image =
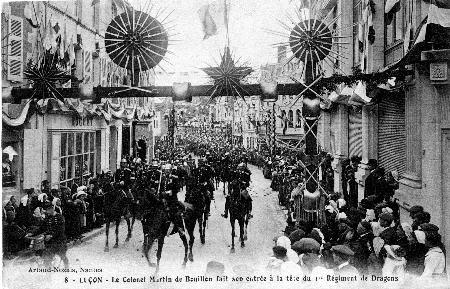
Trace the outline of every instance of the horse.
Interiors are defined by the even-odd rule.
[[[125,218],[128,228],[128,232],[126,240],[127,243],[130,239],[132,234],[132,229],[130,219],[129,220],[130,215],[128,205],[129,207],[129,199],[126,193],[118,186],[114,187],[111,183],[106,183],[103,188],[105,192],[104,213],[105,222],[106,230],[106,239],[104,251],[107,252],[109,251],[109,228],[111,222],[115,222],[116,227],[115,230],[116,240],[115,244],[112,248],[118,248],[118,239],[119,227],[122,216]]]
[[[194,233],[196,223],[198,223],[200,236],[201,244],[205,244],[206,240],[205,235],[209,211],[210,198],[209,193],[206,186],[199,184],[195,181],[189,181],[186,189],[187,191],[185,200],[186,206],[186,212],[184,216],[185,223],[186,229],[189,235],[189,255],[188,257],[191,262],[193,262],[193,257],[192,248],[195,240]]]
[[[240,231],[240,235],[239,239],[241,243],[241,248],[245,247],[245,243],[243,242],[247,240],[247,230],[249,219],[248,212],[248,208],[241,190],[241,184],[237,182],[234,182],[230,184],[229,192],[230,190],[229,204],[230,222],[232,230],[231,234],[232,238],[231,253],[235,253],[235,245],[234,241],[235,233],[235,221],[237,220],[239,225]]]
[[[220,167],[221,168],[220,173],[220,178],[224,185],[223,186],[223,194],[226,195],[226,187],[228,187],[228,190],[230,190],[229,186],[230,186],[231,177],[232,171],[231,169],[231,165],[226,163],[222,163]],[[228,186],[225,184],[228,183]]]
[[[148,193],[145,203],[143,205],[145,209],[141,220],[144,236],[143,251],[148,263],[152,267],[156,267],[155,276],[159,271],[160,261],[165,238],[168,234],[174,234],[178,228],[176,227],[169,233],[170,224],[171,222],[167,211],[161,201],[157,196],[151,193]],[[183,243],[185,251],[182,265],[184,269],[188,260],[188,244],[186,236],[179,230],[179,236]],[[157,257],[157,261],[156,265],[150,261],[149,252],[155,240],[158,240],[158,247],[156,257]]]

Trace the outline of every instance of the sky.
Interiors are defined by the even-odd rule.
[[[229,24],[230,46],[235,58],[241,58],[240,63],[246,62],[255,69],[267,63],[276,63],[276,48],[271,45],[283,40],[288,41],[263,30],[270,29],[282,32],[288,33],[276,20],[285,19],[290,7],[291,0],[227,0],[231,7],[229,11]],[[215,64],[220,61],[220,53],[226,43],[225,30],[221,30],[219,34],[203,41],[203,33],[200,19],[197,13],[201,6],[214,0],[151,0],[155,7],[165,8],[169,11],[174,11],[167,20],[172,22],[175,26],[172,33],[178,33],[171,38],[179,40],[168,47],[175,55],[168,55],[168,59],[172,64],[163,63],[163,67],[167,71],[187,72],[196,71],[200,68]],[[129,0],[135,8],[144,10],[147,0]],[[200,72],[201,77],[206,82],[207,78]],[[159,16],[157,20],[163,20]],[[176,81],[180,79],[172,79]],[[152,11],[151,16],[154,16]]]

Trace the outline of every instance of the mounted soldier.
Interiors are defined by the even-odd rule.
[[[214,201],[214,194],[213,194],[215,189],[214,184],[212,179],[214,175],[214,169],[207,163],[205,159],[199,159],[198,161],[199,179],[199,183],[205,186],[208,191],[210,195],[210,199]]]
[[[236,171],[234,172],[234,176],[233,180],[230,184],[227,197],[226,195],[225,209],[224,213],[221,217],[228,218],[228,212],[230,207],[230,203],[232,198],[241,198],[245,205],[245,212],[249,219],[253,218],[252,213],[251,215],[252,209],[252,199],[250,195],[247,190],[250,184],[250,179],[251,173],[244,163],[241,163],[238,167]]]
[[[120,163],[120,168],[116,170],[114,177],[114,181],[117,183],[122,182],[120,181],[124,182],[124,186],[125,190],[130,189],[132,184],[131,175],[132,172],[128,165],[127,159],[123,158]]]
[[[171,173],[172,166],[170,164],[166,164],[163,169],[161,180],[159,187],[160,188],[159,193],[162,200],[165,205],[166,210],[169,216],[169,220],[175,225],[178,230],[180,234],[184,235],[184,227],[183,223],[182,214],[184,210],[184,206],[179,202],[177,195],[180,189],[179,184],[179,178]],[[169,234],[172,232],[169,230]]]

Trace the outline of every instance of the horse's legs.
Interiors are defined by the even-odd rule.
[[[187,229],[189,236],[189,255],[188,257],[189,261],[193,262],[194,261],[193,257],[193,253],[192,250],[195,238],[194,233],[196,222],[195,218],[192,222],[192,226],[190,221],[188,225],[187,223]]]
[[[202,228],[203,234],[203,238],[205,242],[206,238],[206,228],[207,224],[208,216],[205,212],[202,220],[203,225],[202,223],[203,230]]]
[[[118,248],[119,236],[118,238],[119,231],[120,219],[119,219],[115,221],[116,225],[115,232],[116,237],[116,241],[114,246],[112,247],[114,248]]]
[[[128,233],[125,241],[128,242],[130,239],[132,235],[132,225],[129,218],[127,217],[125,217],[126,223],[127,223]]]
[[[245,242],[248,238],[247,231],[248,224],[249,222],[248,218],[245,218],[245,220],[244,225],[245,223],[244,230],[244,240]]]
[[[240,229],[240,238],[239,238],[241,242],[241,247],[245,247],[244,240],[244,219],[238,219],[238,221]]]
[[[231,218],[231,213],[230,215],[230,221],[232,230],[231,234],[232,238],[231,253],[234,253],[235,251],[234,236],[235,238],[235,220],[232,216]]]
[[[205,235],[204,222],[206,222],[203,217],[203,212],[198,218],[199,232],[200,236],[201,244],[205,244]],[[205,217],[206,219],[206,216]]]
[[[157,261],[155,275],[159,272],[160,258],[161,260],[162,251],[164,243],[165,234],[161,234],[161,235],[158,239],[158,247],[156,257],[157,255]]]
[[[183,261],[182,265],[184,269],[186,265],[186,264],[188,260],[188,251],[189,247],[188,246],[188,242],[186,236],[186,235],[181,232],[179,232],[180,239],[182,240],[185,250],[185,252]]]
[[[109,250],[109,233],[110,221],[111,220],[107,219],[105,224],[106,226],[106,231],[105,229],[106,237],[106,241],[105,245],[104,252],[108,252]]]
[[[143,252],[144,250],[144,255],[146,258],[149,265],[149,266],[153,267],[157,264],[151,262],[150,255],[149,257],[149,252],[151,249],[153,245],[155,239],[154,238],[149,236],[150,235],[144,235],[144,245]]]

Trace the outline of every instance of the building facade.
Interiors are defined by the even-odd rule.
[[[114,0],[100,1],[77,0],[68,2],[16,2],[4,3],[2,9],[2,87],[3,95],[2,114],[3,186],[4,196],[9,194],[20,196],[24,189],[41,187],[42,181],[46,180],[50,182],[52,188],[85,184],[90,177],[107,170],[115,171],[123,155],[131,155],[136,152],[136,142],[143,138],[147,143],[147,159],[151,157],[153,142],[152,102],[150,98],[127,98],[102,100],[102,104],[92,104],[88,100],[92,93],[92,86],[116,86],[127,85],[131,82],[126,70],[116,66],[105,52],[103,39],[106,29],[112,18],[123,12],[123,5]],[[80,98],[61,101],[54,99],[39,100],[36,105],[37,109],[30,110],[29,100],[19,104],[13,103],[7,99],[12,87],[29,87],[30,83],[23,75],[27,63],[38,63],[45,47],[52,53],[60,55],[60,60],[69,74],[74,78],[63,87],[78,87],[80,91]],[[154,74],[146,72],[139,75],[139,85],[146,86],[154,84]]]
[[[276,124],[275,130],[279,145],[291,147],[296,147],[299,141],[304,136],[304,125],[302,115],[302,102],[296,95],[280,95],[273,108],[273,103],[268,104],[263,103],[264,109],[267,113],[271,113],[275,112]],[[288,48],[285,46],[277,47],[277,54],[278,58],[277,63],[265,65],[261,67],[261,73],[260,82],[276,82],[280,84],[304,82],[304,76],[302,75],[303,65],[299,60],[294,60],[287,63],[287,52]]]
[[[408,220],[409,216],[407,212],[412,205],[420,205],[431,214],[431,222],[439,227],[447,249],[450,245],[450,217],[446,207],[450,196],[450,116],[450,90],[447,72],[450,54],[448,43],[432,48],[432,44],[420,42],[421,33],[427,31],[422,25],[429,14],[431,4],[421,0],[399,1],[400,9],[384,14],[386,1],[345,1],[334,0],[330,1],[316,1],[314,6],[320,17],[328,21],[340,14],[337,27],[354,27],[340,32],[342,36],[351,34],[353,41],[342,46],[347,60],[341,59],[332,67],[328,66],[326,74],[345,72],[350,76],[355,68],[366,73],[403,69],[410,72],[405,79],[389,85],[390,89],[381,89],[375,94],[377,101],[366,105],[335,104],[329,111],[322,111],[321,141],[326,150],[334,155],[335,192],[343,192],[342,173],[343,160],[355,155],[363,158],[356,176],[359,187],[359,200],[363,199],[365,179],[370,172],[367,164],[370,159],[376,159],[385,170],[398,175],[399,187],[395,195],[402,210],[401,219]],[[368,19],[368,3],[373,3],[373,12]]]

